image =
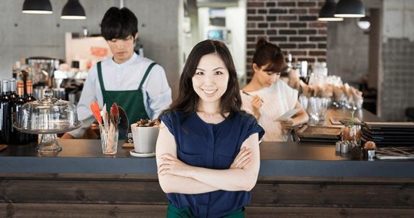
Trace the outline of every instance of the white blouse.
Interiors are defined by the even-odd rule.
[[[287,135],[283,131],[280,122],[275,120],[288,111],[295,108],[297,102],[298,96],[298,91],[288,86],[285,82],[281,80],[277,80],[274,84],[269,87],[264,88],[256,91],[248,92],[253,96],[249,96],[241,92],[242,104],[242,109],[249,113],[253,114],[253,107],[251,103],[252,97],[255,95],[259,96],[263,101],[262,107],[260,108],[260,112],[261,116],[258,120],[259,125],[260,125],[264,128],[265,132],[263,139],[263,141],[287,141]]]

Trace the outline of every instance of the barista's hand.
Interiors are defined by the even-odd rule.
[[[252,103],[253,109],[258,110],[262,107],[263,103],[262,99],[258,96],[257,95],[253,96],[251,103]]]
[[[253,97],[253,98],[251,102],[252,104],[253,109],[253,113],[257,120],[258,119],[259,119],[261,114],[260,113],[260,108],[261,108],[263,104],[263,100],[258,96],[256,95],[254,96]]]
[[[280,122],[281,125],[284,130],[287,130],[292,129],[295,125],[294,121],[292,120],[294,119],[289,118],[289,119],[281,121]]]
[[[230,167],[230,169],[242,169],[250,162],[251,154],[250,149],[246,147],[242,147]]]
[[[64,133],[64,135],[62,135],[61,139],[74,139],[74,138],[71,134],[67,133]]]

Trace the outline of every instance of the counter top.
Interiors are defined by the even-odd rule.
[[[335,146],[331,144],[284,142],[264,142],[260,144],[261,156],[261,163],[259,180],[300,177],[305,178],[326,178],[348,180],[364,177],[365,178],[410,179],[414,178],[413,161],[406,160],[380,161],[351,160],[350,155],[342,156],[335,152]],[[0,153],[0,161],[2,165],[0,169],[0,174],[16,175],[23,174],[104,174],[108,176],[157,179],[155,158],[139,158],[130,156],[129,149],[118,147],[118,153],[114,156],[106,156],[101,153],[100,140],[58,139],[63,149],[54,156],[40,156],[36,150],[35,146],[10,146]],[[350,116],[350,112],[345,110],[328,110],[327,117],[345,118]],[[380,119],[367,111],[361,110],[355,116],[366,121],[376,121]]]
[[[413,161],[378,161],[351,160],[348,156],[341,156],[335,153],[335,146],[328,144],[302,143],[288,143],[264,142],[260,144],[261,155],[260,180],[294,177],[320,177],[336,179],[351,179],[360,177],[373,178],[380,177],[393,179],[414,178]],[[100,140],[82,140],[60,139],[59,142],[63,149],[55,156],[39,156],[34,146],[12,146],[0,153],[0,161],[2,165],[0,169],[0,174],[65,174],[111,174],[117,176],[157,179],[155,158],[136,158],[129,155],[129,149],[124,149],[119,146],[117,156],[111,157],[101,154]]]

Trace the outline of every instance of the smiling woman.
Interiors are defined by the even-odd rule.
[[[214,107],[212,108],[207,108],[204,112],[212,114],[216,113],[221,114],[214,109],[217,104],[217,107],[220,103],[220,98],[225,92],[227,88],[227,84],[229,79],[229,73],[223,62],[218,54],[213,53],[203,56],[200,60],[197,70],[192,79],[194,89],[197,94],[202,100],[200,103],[212,103]]]
[[[180,217],[184,216],[195,217],[244,217],[244,207],[250,202],[250,191],[256,184],[260,165],[259,140],[264,133],[262,128],[258,125],[254,117],[241,111],[241,102],[236,72],[230,53],[227,48],[221,41],[206,40],[197,44],[192,50],[185,65],[180,81],[178,98],[173,102],[169,109],[162,114],[160,118],[162,122],[156,148],[156,152],[159,182],[162,189],[166,193],[170,203],[167,213],[167,217]]]

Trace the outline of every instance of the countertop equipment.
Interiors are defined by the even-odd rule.
[[[21,110],[18,112],[14,127],[23,132],[34,134],[39,134],[40,140],[38,148],[39,153],[58,152],[62,150],[57,141],[56,133],[63,133],[78,128],[81,124],[77,117],[76,106],[67,101],[57,99],[52,97],[53,94],[51,90],[46,90],[43,99],[27,103],[23,105]]]

